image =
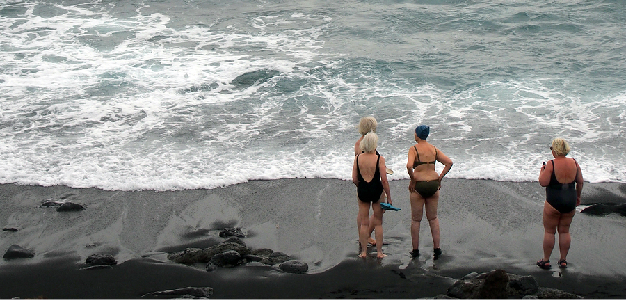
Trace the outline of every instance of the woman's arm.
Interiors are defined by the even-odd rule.
[[[444,164],[444,168],[440,174],[439,178],[440,183],[441,181],[450,170],[453,164],[453,161],[448,157],[440,150],[436,148],[437,154],[435,159],[443,164]]]
[[[410,192],[415,192],[415,181],[413,173],[413,167],[415,160],[416,154],[413,147],[411,147],[410,149],[409,147],[407,166],[406,164],[408,174],[410,178],[410,182],[408,188]]]
[[[540,170],[540,174],[538,180],[541,186],[545,187],[549,185],[552,172],[553,168],[553,164],[548,161],[548,163],[542,166]]]
[[[360,138],[359,139],[355,144],[354,148],[355,154],[355,156],[359,155],[361,153],[360,146],[360,142],[363,140],[364,136],[360,136],[362,137]]]
[[[577,201],[576,206],[580,205],[581,199],[581,195],[583,187],[584,181],[582,174],[581,169],[577,162],[575,161],[577,169],[576,184],[577,197]]]
[[[354,161],[353,165],[352,178],[353,182],[357,187],[358,185],[358,178],[357,163],[358,155],[356,155]]]
[[[385,160],[381,155],[379,163],[379,170],[383,170],[383,171],[380,172],[382,185],[385,192],[387,196],[387,203],[392,204],[392,199],[391,197],[389,184],[387,179],[387,175],[385,171],[384,170],[386,170]]]

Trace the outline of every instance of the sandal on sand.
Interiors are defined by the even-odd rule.
[[[546,261],[545,262],[542,258],[541,260],[537,262],[537,264],[541,269],[548,270],[552,267],[549,261],[550,260]]]
[[[442,254],[442,250],[440,248],[436,248],[435,247],[434,252],[433,260],[437,260]]]
[[[419,250],[417,249],[413,249],[410,253],[410,254],[412,258],[413,259],[417,258],[419,255]]]
[[[567,262],[565,259],[562,259],[558,261],[558,264],[559,268],[567,268],[568,263]]]

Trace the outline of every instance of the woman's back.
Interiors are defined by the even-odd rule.
[[[435,170],[435,163],[437,160],[437,151],[436,147],[429,143],[425,141],[421,141],[413,146],[409,151],[410,155],[414,156],[413,167],[413,173],[417,180],[433,180],[439,177],[439,175]]]
[[[374,153],[363,153],[358,155],[357,161],[361,177],[367,182],[371,182],[375,175],[377,166],[378,159],[378,155]]]
[[[553,160],[554,164],[554,167],[553,171],[556,178],[559,183],[570,183],[576,180],[577,170],[577,165],[574,159],[562,157],[563,158],[556,158]]]

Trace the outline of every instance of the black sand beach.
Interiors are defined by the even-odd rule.
[[[256,181],[211,190],[157,191],[105,191],[97,189],[74,189],[62,186],[45,187],[8,184],[0,185],[0,227],[18,231],[1,231],[0,252],[15,244],[35,251],[35,257],[0,261],[0,298],[138,298],[149,292],[186,287],[213,287],[213,298],[422,298],[445,294],[448,287],[468,273],[502,269],[510,273],[534,276],[542,287],[557,288],[589,298],[626,298],[626,229],[626,218],[616,213],[599,216],[577,214],[571,228],[573,238],[568,269],[540,270],[534,263],[541,257],[543,189],[536,183],[521,183],[474,180],[446,179],[443,184],[439,208],[443,255],[438,261],[432,261],[432,243],[427,222],[423,220],[419,260],[410,261],[410,212],[406,180],[390,182],[394,203],[402,211],[385,213],[384,222],[386,259],[357,260],[356,200],[352,182],[331,179],[284,179],[267,181]],[[288,254],[309,265],[307,274],[291,274],[282,272],[275,267],[253,264],[207,272],[202,266],[187,266],[168,261],[166,253],[180,251],[188,247],[206,247],[220,242],[219,231],[228,227],[241,227],[248,236],[242,240],[251,248],[268,248]],[[626,184],[587,184],[583,192],[583,204],[602,203],[626,204]],[[86,257],[94,253],[112,254],[119,263],[111,268],[84,271]],[[65,200],[85,205],[86,209],[78,212],[57,212],[54,208],[40,207],[45,199]],[[554,250],[552,260],[558,260],[558,249]]]

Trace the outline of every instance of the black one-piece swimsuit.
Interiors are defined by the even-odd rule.
[[[376,170],[373,179],[369,182],[364,180],[360,173],[360,169],[358,165],[358,155],[357,158],[357,165],[358,179],[359,183],[357,189],[359,199],[364,202],[370,202],[374,203],[378,202],[383,191],[383,186],[380,180],[380,176],[379,165],[380,155],[377,155],[378,157],[376,164]]]
[[[577,200],[576,184],[575,180],[569,183],[560,183],[556,178],[554,171],[554,161],[550,161],[552,162],[553,169],[550,182],[546,189],[546,198],[547,202],[561,213],[567,213],[572,211],[575,209]]]

